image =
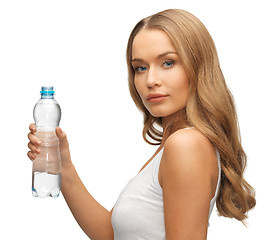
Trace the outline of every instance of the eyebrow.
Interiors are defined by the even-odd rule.
[[[179,54],[176,52],[172,51],[168,51],[166,52],[165,52],[157,56],[158,59],[163,57],[169,54]],[[132,62],[139,61],[139,62],[143,62],[143,59],[138,58],[134,58],[133,60],[132,58]]]

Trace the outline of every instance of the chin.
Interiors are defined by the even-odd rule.
[[[151,112],[149,111],[152,116],[155,117],[166,117],[172,114],[165,113],[163,112],[156,112],[158,111],[152,112],[154,111]]]
[[[153,117],[167,117],[175,115],[177,115],[185,106],[172,110],[166,109],[165,109],[158,111],[159,110],[153,111],[148,110]]]

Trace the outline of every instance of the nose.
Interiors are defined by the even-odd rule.
[[[152,68],[150,67],[148,72],[147,79],[147,84],[148,88],[151,88],[155,86],[161,86],[162,83],[158,73],[155,69],[156,68]]]

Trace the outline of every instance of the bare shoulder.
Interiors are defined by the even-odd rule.
[[[211,154],[215,155],[215,150],[212,144],[208,138],[203,134],[197,130],[195,129],[180,129],[171,135],[166,141],[164,147],[164,151],[167,152],[171,152],[176,154],[187,153],[191,153],[195,155],[200,154]]]
[[[189,169],[192,169],[193,173],[201,175],[204,174],[208,174],[208,177],[215,178],[217,171],[217,164],[216,155],[214,147],[208,138],[202,133],[195,129],[181,129],[172,134],[166,141],[164,147],[163,155],[160,167],[161,167],[161,176],[169,173],[165,171],[169,169],[180,176],[180,173],[185,174],[190,173]]]
[[[193,235],[197,237],[194,239],[205,239],[207,230],[208,220],[208,214],[210,207],[210,201],[214,195],[216,187],[218,170],[215,151],[213,146],[208,138],[203,134],[197,130],[193,129],[181,129],[172,134],[166,141],[164,146],[163,153],[160,165],[160,182],[163,189],[164,215],[166,232],[167,239],[193,239]]]

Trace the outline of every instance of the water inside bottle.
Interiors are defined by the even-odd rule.
[[[39,146],[40,154],[36,154],[36,158],[33,162],[32,173],[32,192],[33,196],[43,198],[50,196],[53,197],[57,197],[59,196],[61,180],[61,161],[59,144],[59,140],[55,132],[56,127],[58,126],[61,118],[61,111],[60,107],[58,103],[54,98],[54,92],[52,86],[43,86],[41,89],[41,99],[36,103],[33,111],[33,115],[37,131],[36,131],[35,135],[41,142],[41,146]]]
[[[52,174],[45,172],[35,172],[33,173],[32,182],[32,194],[35,198],[36,197],[44,198],[49,196],[55,198],[59,196],[60,190],[61,178],[61,174]]]
[[[58,197],[60,192],[61,178],[61,164],[59,144],[59,140],[54,132],[50,132],[38,131],[35,134],[41,142],[41,146],[39,146],[40,152],[36,157],[37,158],[33,161],[32,186],[32,195],[35,197],[45,198],[46,197]]]

